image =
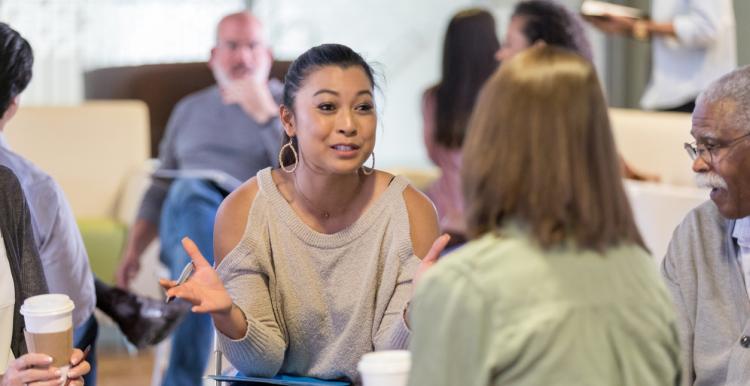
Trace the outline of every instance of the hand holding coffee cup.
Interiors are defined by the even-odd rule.
[[[90,365],[85,359],[84,353],[80,349],[75,349],[70,359],[71,367],[68,372],[68,376],[67,383],[61,379],[62,373],[58,368],[50,366],[52,359],[49,355],[37,353],[28,353],[10,362],[5,374],[0,375],[0,386],[55,385],[80,386],[84,386],[83,376],[89,373],[90,369]]]
[[[24,333],[28,350],[31,355],[23,361],[24,356],[18,359],[14,369],[19,372],[26,372],[24,383],[33,382],[27,378],[47,376],[49,372],[55,375],[61,384],[66,382],[71,371],[72,384],[83,384],[79,377],[89,372],[89,364],[83,359],[83,353],[79,350],[73,351],[73,333],[72,312],[75,306],[68,296],[61,294],[48,294],[27,298],[22,305],[20,312],[24,316],[25,326]]]

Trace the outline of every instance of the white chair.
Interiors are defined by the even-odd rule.
[[[661,183],[682,186],[693,186],[693,174],[691,170],[691,163],[683,147],[683,143],[693,141],[690,135],[691,123],[691,115],[686,113],[671,113],[613,108],[609,109],[612,128],[618,150],[627,163],[637,170],[645,173],[658,175],[661,179]]]
[[[704,202],[708,199],[708,190],[691,187],[679,186],[631,181],[625,181],[625,188],[630,200],[636,223],[646,244],[657,264],[660,264],[666,252],[674,230],[691,210]]]

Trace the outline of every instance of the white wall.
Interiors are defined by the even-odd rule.
[[[378,167],[401,166],[426,166],[430,164],[425,152],[421,135],[422,125],[420,98],[423,91],[439,80],[442,44],[444,33],[451,16],[460,9],[472,6],[482,6],[491,10],[496,17],[500,36],[504,33],[515,0],[476,1],[468,0],[413,0],[405,1],[367,0],[354,2],[342,0],[254,0],[253,11],[263,20],[277,58],[292,59],[310,47],[321,43],[339,43],[346,44],[362,54],[368,60],[377,63],[384,80],[380,83],[385,98],[380,100],[381,122],[376,150]],[[604,69],[603,38],[592,33],[596,63],[600,69]],[[580,0],[561,1],[576,9]]]
[[[483,6],[495,13],[500,37],[504,32],[515,0],[361,0],[356,2],[341,0],[254,0],[252,4],[253,10],[263,21],[276,56],[282,59],[292,59],[313,45],[331,42],[346,44],[363,54],[382,75],[380,85],[384,95],[378,101],[381,117],[376,150],[378,167],[401,166],[420,167],[430,165],[421,139],[422,121],[420,107],[421,93],[439,79],[442,42],[449,18],[458,10],[471,6]],[[0,4],[0,19],[11,24],[30,41],[35,51],[34,79],[22,98],[24,104],[73,104],[82,100],[82,72],[89,69],[110,66],[205,60],[214,41],[215,25],[223,14],[242,8],[247,2],[239,0],[58,0],[2,0]],[[604,69],[603,39],[593,34],[596,63],[600,69]],[[577,8],[580,0],[564,0],[565,4]]]

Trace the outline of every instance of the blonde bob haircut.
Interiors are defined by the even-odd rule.
[[[645,248],[636,226],[622,185],[619,162],[610,127],[606,103],[595,70],[588,60],[564,49],[537,44],[504,63],[484,85],[471,118],[463,153],[463,183],[469,237],[475,238],[488,232],[497,232],[509,221],[519,224],[544,248],[551,248],[571,239],[579,248],[601,250],[621,243],[634,243]]]

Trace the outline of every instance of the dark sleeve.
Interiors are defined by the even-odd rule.
[[[179,164],[175,150],[175,140],[180,128],[184,124],[188,117],[189,108],[186,99],[178,103],[170,117],[166,127],[165,133],[160,143],[159,150],[159,170],[173,170],[179,168]],[[137,218],[147,220],[154,225],[158,226],[160,219],[161,209],[169,189],[170,181],[159,179],[153,179],[145,193],[138,211]]]
[[[2,198],[0,202],[0,228],[2,232],[7,255],[14,280],[14,287],[16,294],[14,310],[14,317],[13,338],[11,344],[13,353],[17,357],[25,353],[26,349],[23,334],[24,323],[20,311],[20,307],[26,298],[47,292],[47,286],[32,230],[30,212],[21,187],[15,175],[8,169],[0,166],[0,187]]]

